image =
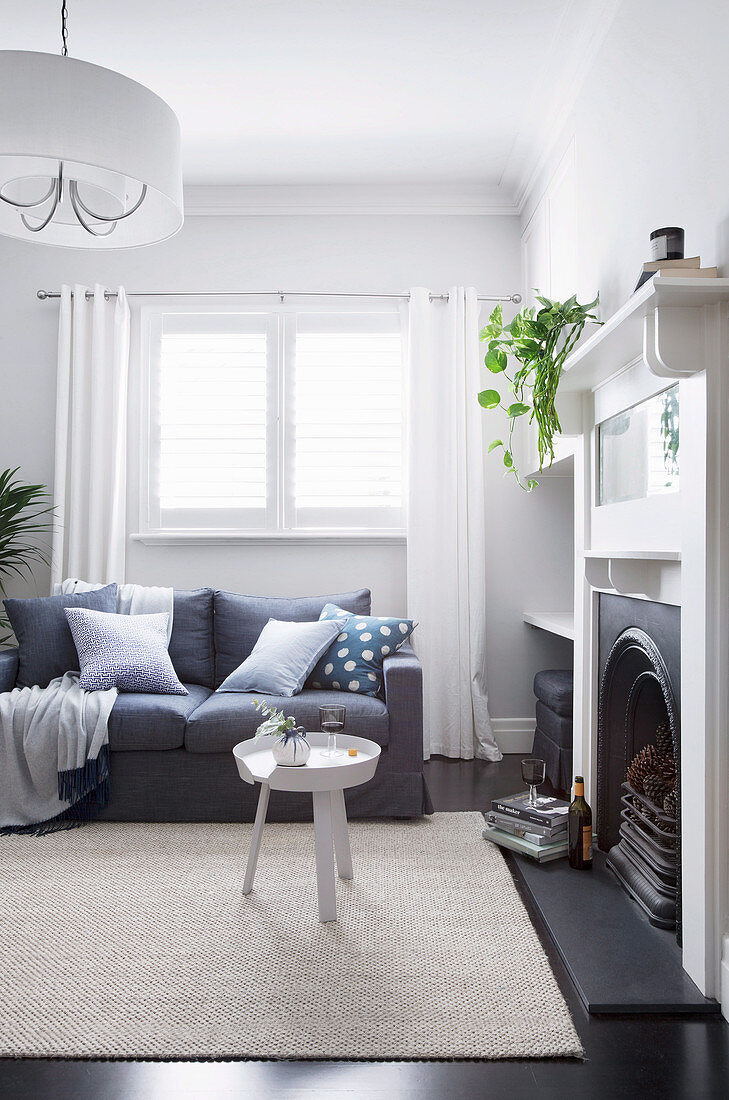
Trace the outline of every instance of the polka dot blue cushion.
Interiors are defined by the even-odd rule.
[[[363,616],[350,613],[333,604],[326,604],[320,615],[320,620],[341,620],[341,630],[330,647],[320,659],[310,675],[308,686],[317,689],[328,689],[374,696],[382,695],[383,681],[382,662],[386,656],[397,651],[410,636],[417,625],[413,620],[388,617]]]

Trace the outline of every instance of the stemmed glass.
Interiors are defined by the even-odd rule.
[[[537,786],[541,785],[545,779],[545,761],[537,758],[529,758],[521,761],[521,768],[523,781],[529,786],[529,796],[527,800],[526,805],[532,808],[541,808],[543,804],[543,800],[539,799],[536,792]]]
[[[327,748],[323,750],[321,755],[328,758],[333,758],[343,756],[344,752],[336,747],[336,735],[342,732],[345,725],[346,709],[344,705],[331,704],[319,707],[319,714],[320,730],[328,735]]]

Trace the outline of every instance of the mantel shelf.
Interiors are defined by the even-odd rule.
[[[548,612],[524,611],[522,616],[524,622],[532,626],[574,641],[575,633],[574,612]]]
[[[643,357],[649,369],[659,375],[675,379],[703,369],[705,365],[696,349],[703,346],[700,308],[729,301],[729,279],[670,278],[657,276],[648,282],[569,356],[565,364],[560,389],[564,392],[577,392],[593,389],[630,363]]]

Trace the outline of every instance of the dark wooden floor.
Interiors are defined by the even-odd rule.
[[[499,1096],[555,1100],[577,1095],[587,1100],[726,1100],[729,1096],[729,1026],[721,1018],[643,1017],[588,1017],[548,939],[542,938],[586,1051],[586,1062],[570,1060],[469,1063],[346,1063],[330,1062],[137,1063],[0,1060],[0,1097],[6,1100],[188,1100],[211,1097],[220,1100],[237,1097],[296,1100],[466,1100]],[[428,780],[436,810],[484,809],[491,798],[520,788],[519,757],[511,756],[496,764],[435,759],[427,765]]]

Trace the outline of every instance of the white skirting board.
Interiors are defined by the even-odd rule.
[[[531,753],[535,729],[535,721],[533,716],[525,718],[492,718],[492,727],[499,747],[503,753]]]
[[[724,935],[721,967],[720,1000],[723,1016],[729,1021],[729,935]]]

